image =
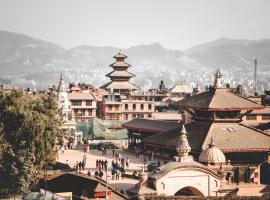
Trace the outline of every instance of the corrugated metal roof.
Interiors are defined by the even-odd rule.
[[[171,93],[184,93],[191,94],[193,91],[193,89],[188,85],[184,83],[178,83],[172,88],[170,89]]]

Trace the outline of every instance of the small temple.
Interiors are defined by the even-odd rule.
[[[264,132],[242,123],[242,118],[245,114],[255,110],[263,109],[263,106],[241,96],[234,94],[230,88],[223,88],[221,81],[221,73],[219,69],[215,74],[215,78],[214,85],[209,88],[209,90],[186,98],[176,103],[175,106],[190,114],[191,118],[190,122],[184,125],[188,133],[187,137],[191,148],[190,152],[194,159],[210,165],[215,165],[215,162],[211,161],[212,151],[217,157],[215,159],[224,161],[223,153],[233,166],[232,172],[235,182],[249,182],[250,180],[247,174],[250,174],[251,168],[256,172],[261,169],[261,173],[269,173],[269,169],[262,163],[266,163],[270,152],[270,136]],[[174,150],[177,146],[178,131],[178,130],[159,133],[147,138],[142,141],[145,148],[154,151],[163,152],[164,156],[172,157],[178,153]],[[263,183],[270,183],[270,179],[263,178],[267,176],[261,176]],[[217,152],[216,146],[221,150]]]
[[[113,71],[107,74],[106,76],[110,78],[112,80],[110,82],[100,87],[102,89],[104,89],[112,92],[121,93],[121,94],[124,93],[131,92],[135,90],[139,90],[141,88],[134,84],[129,82],[132,77],[135,77],[135,75],[127,71],[128,68],[132,66],[124,61],[128,57],[124,54],[123,54],[121,50],[120,50],[118,54],[113,57],[117,60],[112,64],[109,66],[113,68]]]

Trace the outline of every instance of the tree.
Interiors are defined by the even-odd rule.
[[[50,162],[55,160],[56,152],[54,149],[57,138],[62,136],[62,132],[60,128],[60,122],[57,113],[57,104],[53,96],[47,93],[31,96],[18,90],[12,90],[9,94],[0,88],[0,189],[15,189],[17,193],[28,192],[32,185],[36,183],[38,175],[40,174],[45,162]]]

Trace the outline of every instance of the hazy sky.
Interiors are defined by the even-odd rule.
[[[183,50],[197,44],[213,40],[221,37],[251,39],[255,39],[270,38],[270,0],[0,0],[0,29],[22,33],[38,38],[53,42],[67,48],[73,47],[83,44],[87,44],[101,46],[116,46],[122,48],[140,44],[147,44],[155,42],[160,42],[164,47]]]

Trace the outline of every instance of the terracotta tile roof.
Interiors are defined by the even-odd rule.
[[[139,87],[129,82],[125,81],[112,81],[100,87],[102,89],[111,89],[109,88],[118,89],[134,89],[132,90],[140,89]]]
[[[93,100],[95,99],[91,93],[68,93],[68,99],[71,100]]]
[[[265,107],[262,109],[258,110],[254,110],[249,113],[249,115],[252,114],[256,115],[259,114],[266,115],[270,115],[270,107],[268,106],[266,107]]]
[[[159,121],[155,120],[143,119],[134,119],[132,120],[127,122],[122,125],[124,127],[128,129],[130,128],[135,129],[141,129],[148,130],[152,131],[163,132],[175,129],[176,128],[180,128],[180,124],[175,122]]]
[[[129,78],[134,77],[135,77],[135,75],[127,71],[113,71],[109,73],[105,76],[110,77],[131,77]]]
[[[131,65],[123,61],[118,61],[110,65],[112,67],[130,67]]]
[[[252,101],[240,96],[233,94],[233,93],[222,88],[223,89],[218,89],[210,91],[200,93],[196,95],[189,97],[186,98],[174,104],[178,107],[187,108],[207,109],[208,110],[248,110],[261,109],[264,107]]]

